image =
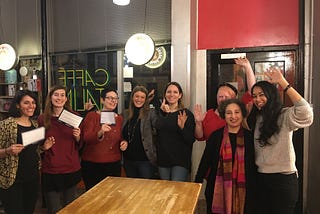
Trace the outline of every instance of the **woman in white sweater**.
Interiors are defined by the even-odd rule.
[[[298,175],[295,163],[296,158],[292,140],[293,131],[299,128],[303,128],[311,125],[313,121],[313,110],[309,104],[287,81],[279,70],[273,69],[266,73],[270,81],[261,81],[256,83],[252,88],[252,93],[254,105],[252,110],[248,118],[248,123],[254,132],[254,139],[256,159],[256,164],[258,167],[258,192],[259,196],[258,200],[260,212],[258,213],[287,214],[294,213],[295,206],[298,199]],[[277,87],[273,84],[278,84],[288,96],[294,105],[288,108],[283,107]]]

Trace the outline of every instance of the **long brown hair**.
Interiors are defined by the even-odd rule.
[[[44,126],[46,129],[50,128],[51,124],[51,118],[53,114],[53,106],[51,100],[51,98],[54,92],[61,89],[65,91],[66,97],[67,95],[67,88],[63,86],[58,85],[51,87],[51,88],[46,98],[46,102],[43,115],[44,115]],[[64,108],[70,111],[72,110],[69,99],[67,99],[66,104],[65,102]]]
[[[128,120],[132,119],[134,112],[134,110],[135,106],[133,101],[133,97],[135,93],[140,91],[144,93],[146,96],[146,100],[145,102],[140,110],[139,115],[139,119],[142,119],[146,114],[149,110],[148,90],[143,86],[140,85],[136,86],[135,86],[131,93],[129,107],[128,112],[129,110]]]

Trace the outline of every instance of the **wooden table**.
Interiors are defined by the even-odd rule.
[[[109,213],[120,214],[143,214],[147,213],[172,214],[180,214],[194,213],[197,203],[201,188],[201,184],[197,183],[184,182],[180,182],[161,180],[141,179],[118,177],[108,177],[105,179],[58,212],[60,214],[74,214],[78,213],[85,214]]]

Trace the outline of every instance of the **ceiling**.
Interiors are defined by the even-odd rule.
[[[132,0],[128,6],[118,6],[113,4],[111,0],[46,0],[47,16],[48,48],[51,53],[68,52],[81,52],[93,50],[106,50],[123,48],[126,41],[133,33],[142,32],[149,34],[157,43],[167,43],[171,41],[171,0]],[[13,44],[21,55],[39,55],[41,52],[41,0],[0,0],[0,43],[6,42]]]

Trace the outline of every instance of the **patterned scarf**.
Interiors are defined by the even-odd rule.
[[[232,149],[229,137],[229,134],[227,126],[225,126],[224,131],[222,142],[220,150],[220,154],[214,189],[213,199],[212,204],[212,213],[231,214],[244,214],[245,197],[246,193],[245,186],[245,166],[244,157],[245,153],[243,132],[242,127],[237,134],[236,150],[235,152],[234,161],[232,164]]]

